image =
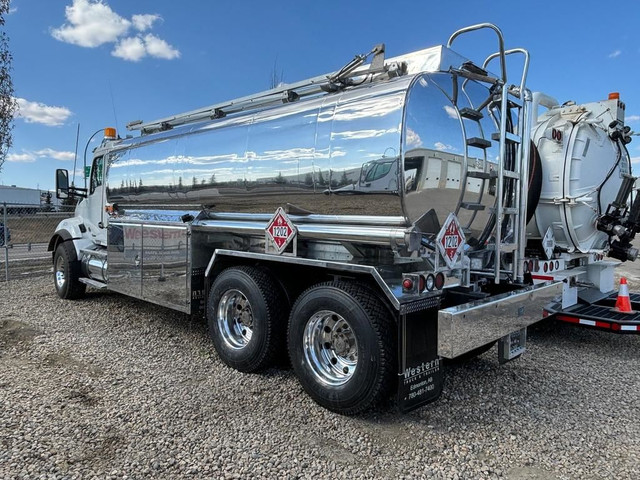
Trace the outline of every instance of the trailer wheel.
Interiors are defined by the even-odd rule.
[[[226,269],[218,275],[211,288],[207,308],[209,331],[217,352],[224,363],[240,371],[247,372],[254,372],[271,366],[278,353],[283,350],[284,344],[287,308],[286,298],[280,286],[266,270],[254,267],[243,266]]]
[[[364,411],[389,396],[395,377],[395,331],[388,310],[372,291],[350,282],[336,281],[317,285],[302,293],[293,306],[289,321],[288,346],[293,369],[306,392],[320,405],[338,413],[351,415]]]
[[[71,242],[63,241],[57,247],[54,256],[54,284],[59,297],[63,299],[78,299],[84,296],[86,289],[86,284],[79,282],[81,270],[80,261],[78,261],[75,249]]]

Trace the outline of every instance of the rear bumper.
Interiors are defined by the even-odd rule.
[[[546,306],[562,293],[562,282],[547,282],[503,294],[445,309],[438,311],[438,354],[445,358],[454,358],[470,351],[497,340],[511,333],[526,327],[543,319],[543,312]]]

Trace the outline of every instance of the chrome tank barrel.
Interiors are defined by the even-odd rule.
[[[198,209],[202,207],[216,214],[225,212],[259,214],[271,214],[286,203],[324,219],[330,216],[392,217],[404,219],[404,227],[412,224],[431,209],[438,215],[433,228],[442,223],[450,212],[458,210],[463,186],[466,182],[467,200],[474,195],[491,206],[495,198],[482,192],[486,186],[481,180],[466,177],[467,169],[487,171],[497,159],[497,143],[481,151],[469,152],[467,138],[474,137],[489,139],[495,128],[490,118],[468,123],[459,110],[481,106],[490,94],[485,86],[445,72],[432,72],[407,75],[266,109],[178,127],[167,131],[122,141],[107,154],[108,172],[107,201],[117,206],[122,215],[129,210],[170,208]],[[486,213],[459,211],[462,223]]]

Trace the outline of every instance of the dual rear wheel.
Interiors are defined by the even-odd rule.
[[[320,405],[342,414],[354,414],[369,408],[389,395],[395,376],[395,332],[388,310],[374,292],[353,282],[337,281],[323,283],[313,286],[302,293],[289,311],[287,298],[281,286],[266,269],[246,266],[230,268],[220,273],[212,285],[207,306],[209,328],[216,350],[224,362],[235,369],[246,372],[254,372],[271,366],[276,358],[288,350],[293,369],[305,391]]]

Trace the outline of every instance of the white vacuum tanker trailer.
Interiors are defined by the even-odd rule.
[[[87,189],[70,188],[66,170],[57,171],[57,196],[80,196],[75,217],[61,221],[51,240],[55,287],[61,298],[81,298],[87,286],[107,289],[190,314],[206,314],[213,343],[223,362],[244,373],[263,369],[288,352],[294,372],[308,394],[320,405],[343,414],[355,414],[396,393],[400,410],[409,411],[437,398],[442,391],[445,360],[477,355],[497,343],[500,361],[509,361],[524,352],[527,327],[551,313],[566,315],[584,308],[601,308],[598,326],[619,332],[638,331],[638,317],[611,311],[614,265],[606,256],[633,261],[639,252],[630,246],[638,225],[639,202],[630,203],[633,184],[626,145],[632,132],[624,124],[624,104],[616,96],[589,104],[559,103],[551,97],[530,92],[525,84],[530,56],[524,48],[505,50],[501,30],[488,23],[457,30],[446,44],[386,60],[382,44],[336,72],[153,122],[132,122],[127,126],[140,134],[121,139],[109,128],[100,146],[95,149]],[[457,36],[483,28],[491,29],[498,37],[498,50],[477,66],[450,49]],[[524,55],[524,69],[517,85],[508,83],[506,62],[510,55]],[[497,64],[498,76],[489,71],[490,62]]]

